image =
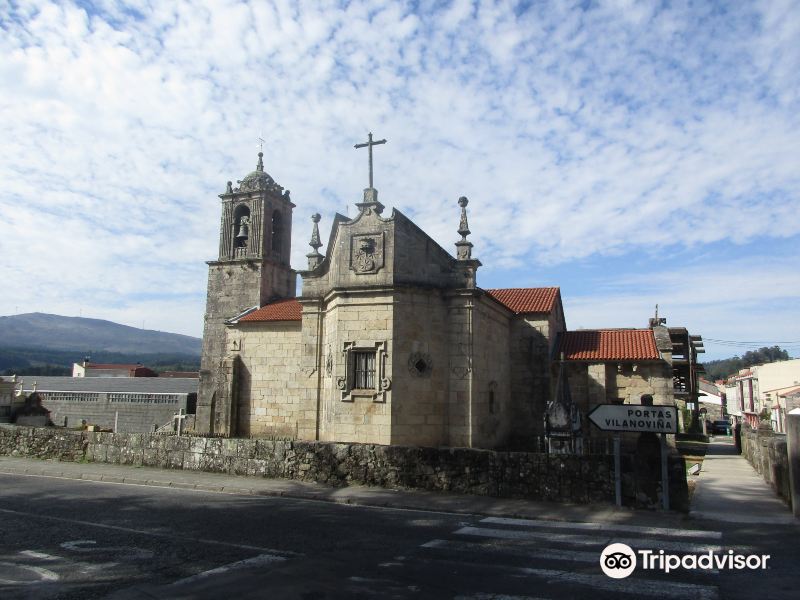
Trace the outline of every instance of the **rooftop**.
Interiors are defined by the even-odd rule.
[[[37,391],[90,392],[121,392],[144,393],[194,393],[198,391],[199,379],[195,378],[126,377],[109,378],[93,377],[59,377],[26,375],[17,377],[17,381],[23,381],[23,392],[32,392],[35,383]]]
[[[558,287],[548,287],[544,288],[514,288],[492,289],[485,290],[487,293],[510,310],[516,314],[533,313],[547,313],[552,311],[560,292]]]
[[[281,321],[300,321],[302,311],[300,303],[297,299],[293,298],[271,302],[239,319],[238,322],[258,322]]]
[[[522,288],[490,289],[485,292],[516,314],[535,313],[547,313],[552,311],[559,295],[559,287],[551,287],[547,288]],[[301,321],[302,307],[296,298],[272,301],[258,309],[248,313],[236,320],[241,323],[254,322],[287,321]]]
[[[608,330],[584,330],[563,332],[559,334],[556,349],[557,356],[563,353],[566,360],[584,361],[639,360],[657,360],[661,358],[656,345],[652,330],[648,329],[610,329]]]

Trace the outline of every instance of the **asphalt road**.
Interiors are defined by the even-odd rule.
[[[247,496],[28,476],[0,475],[0,598],[64,599],[221,598],[457,598],[461,599],[626,598],[795,598],[800,585],[798,527],[752,525],[739,527],[699,521],[680,529],[656,528],[632,524],[593,524],[509,519],[380,508],[359,507],[304,500]],[[726,552],[771,554],[767,571],[719,571],[715,573],[679,570],[668,573],[638,569],[627,579],[608,578],[599,567],[600,552],[610,542],[681,555],[711,551],[723,556]]]

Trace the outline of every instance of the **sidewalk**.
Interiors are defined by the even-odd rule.
[[[642,511],[606,504],[583,505],[412,490],[397,490],[366,486],[332,487],[321,484],[278,479],[226,475],[222,474],[98,463],[78,463],[0,456],[0,474],[40,476],[124,484],[164,487],[245,495],[273,496],[365,506],[546,520],[581,522],[633,523],[649,526],[682,527],[688,518],[684,514]]]
[[[710,443],[697,480],[697,488],[691,501],[690,518],[696,518],[738,523],[779,524],[800,524],[793,516],[788,507],[744,458],[736,452],[731,438],[719,438]]]

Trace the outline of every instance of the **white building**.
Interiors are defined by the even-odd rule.
[[[800,359],[791,360],[765,364],[754,367],[757,372],[760,403],[762,407],[769,409],[771,424],[775,432],[785,433],[785,417],[787,413],[787,398],[793,397],[791,393],[795,388],[800,387]]]

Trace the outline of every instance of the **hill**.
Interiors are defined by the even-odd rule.
[[[72,363],[80,361],[88,355],[94,363],[141,363],[157,370],[199,370],[201,343],[199,338],[165,332],[139,329],[104,320],[37,313],[0,317],[0,373],[7,374],[71,375]]]
[[[178,334],[136,328],[104,320],[39,313],[29,313],[14,316],[0,317],[0,348],[30,348],[89,352],[104,352],[126,354],[178,354],[199,356],[201,349],[201,339]]]

